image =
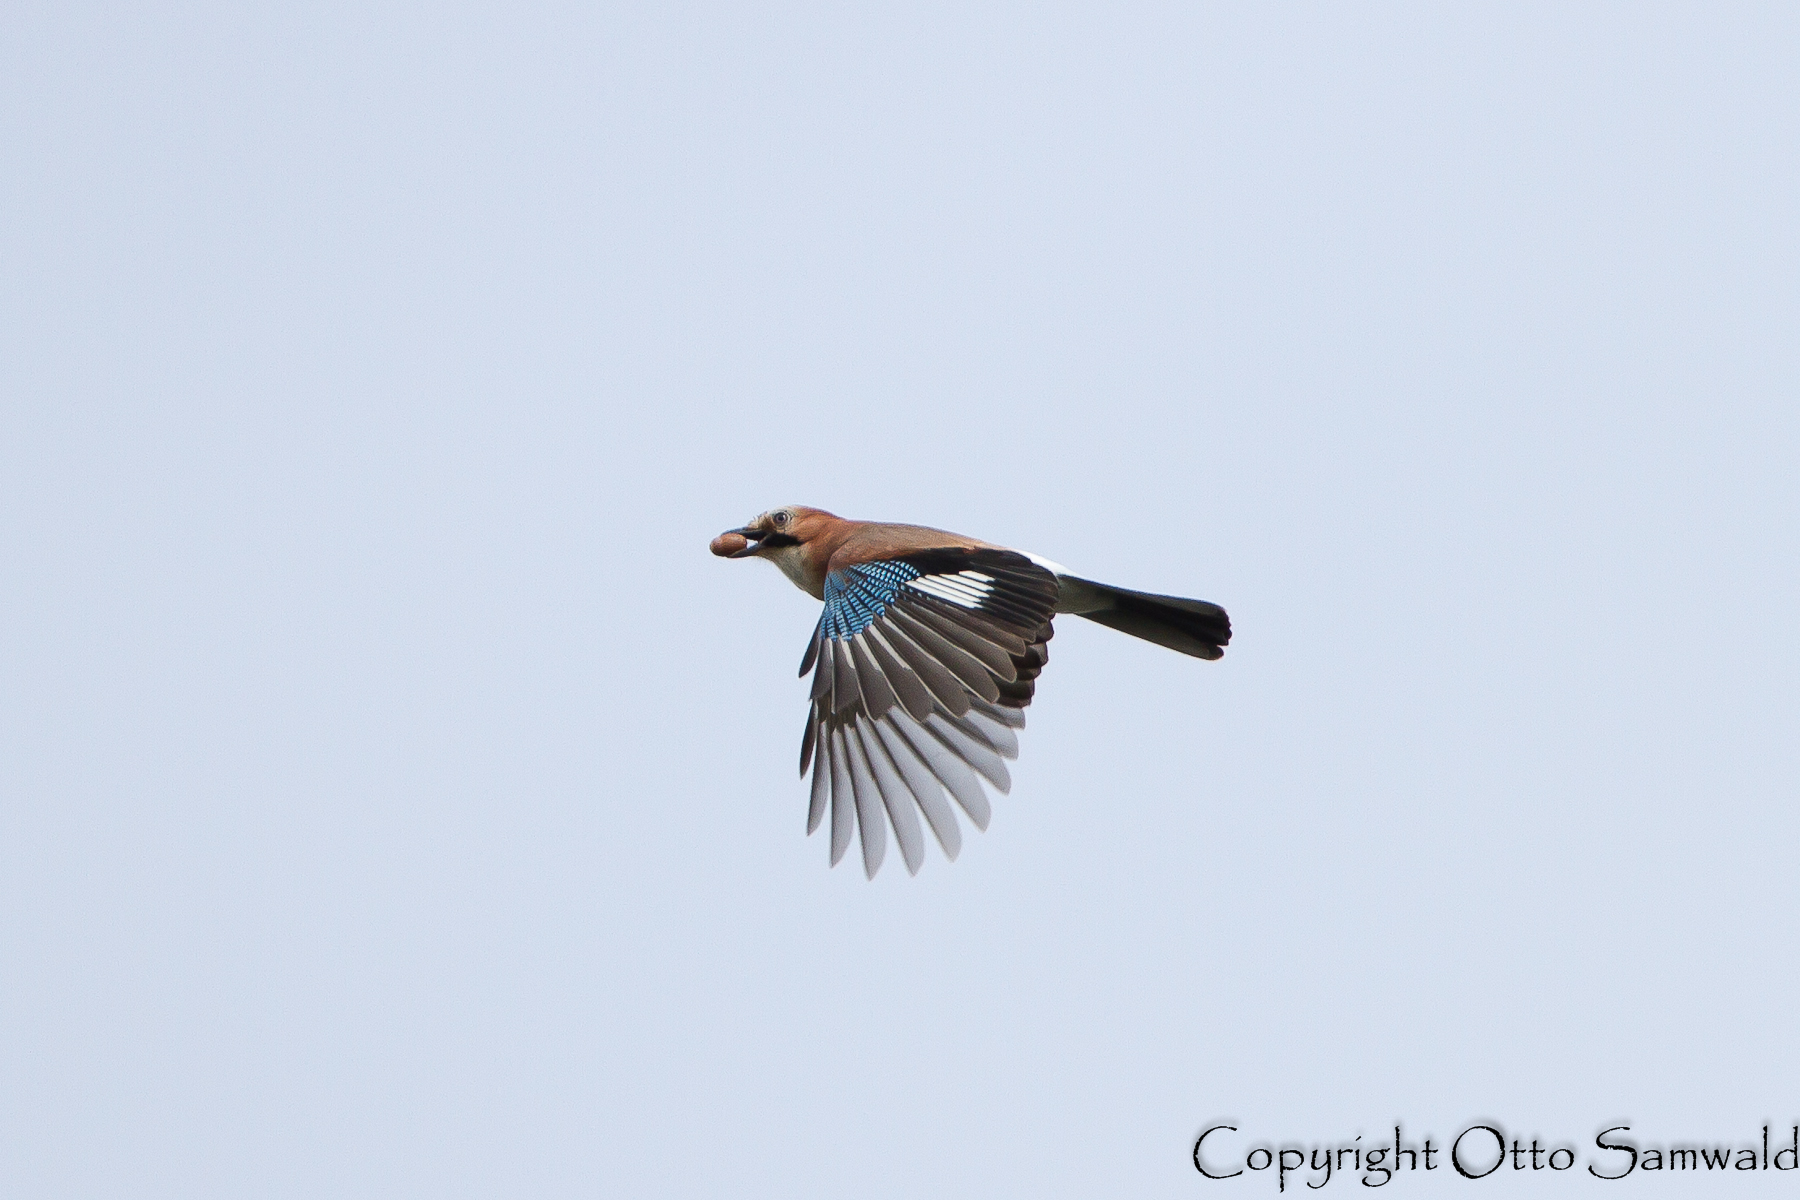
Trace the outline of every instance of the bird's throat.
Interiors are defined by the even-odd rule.
[[[823,599],[822,579],[816,582],[810,578],[802,547],[796,543],[766,550],[758,556],[775,564],[797,587],[818,599]]]

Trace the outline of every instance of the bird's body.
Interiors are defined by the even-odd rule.
[[[998,548],[959,535],[922,526],[847,520],[830,516],[830,524],[821,523],[818,535],[802,542],[777,546],[759,555],[775,563],[798,586],[816,599],[823,599],[825,580],[830,571],[898,557],[910,552],[938,548]]]
[[[1054,614],[1073,613],[1196,657],[1218,659],[1232,632],[1224,609],[1208,602],[1136,592],[1079,578],[1047,559],[924,526],[847,520],[821,510],[788,505],[713,540],[715,555],[766,558],[825,607],[800,669],[813,672],[812,702],[802,746],[801,774],[814,767],[808,833],[817,829],[830,802],[834,866],[848,847],[853,827],[860,830],[865,872],[872,878],[885,853],[886,827],[891,824],[910,872],[916,872],[923,858],[920,811],[952,860],[960,848],[960,829],[943,795],[946,788],[980,829],[988,825],[989,807],[978,776],[1005,793],[1010,785],[1003,759],[1017,757],[1017,731],[1046,661]]]

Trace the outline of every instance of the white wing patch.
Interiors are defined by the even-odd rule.
[[[923,576],[907,582],[905,586],[916,591],[971,609],[978,608],[994,590],[994,576],[973,570],[964,570],[955,574],[939,574]]]

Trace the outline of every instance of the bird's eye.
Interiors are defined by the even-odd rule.
[[[785,511],[778,511],[773,514],[772,519],[775,525],[780,526],[784,526],[790,521],[790,514]]]

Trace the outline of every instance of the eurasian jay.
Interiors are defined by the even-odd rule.
[[[1194,657],[1218,660],[1232,635],[1226,610],[1212,603],[1127,590],[1087,580],[1044,558],[928,527],[842,519],[822,510],[792,505],[774,509],[712,541],[715,556],[768,559],[825,607],[799,669],[812,672],[811,705],[801,745],[800,774],[813,767],[807,833],[818,829],[830,800],[832,866],[840,860],[858,829],[866,875],[872,879],[883,861],[890,822],[909,873],[917,873],[925,855],[918,814],[922,813],[948,859],[956,859],[962,842],[957,819],[943,796],[947,789],[979,830],[989,824],[990,807],[978,776],[1006,794],[1011,784],[1003,759],[1017,758],[1017,735],[1046,657],[1055,613],[1075,614]]]

